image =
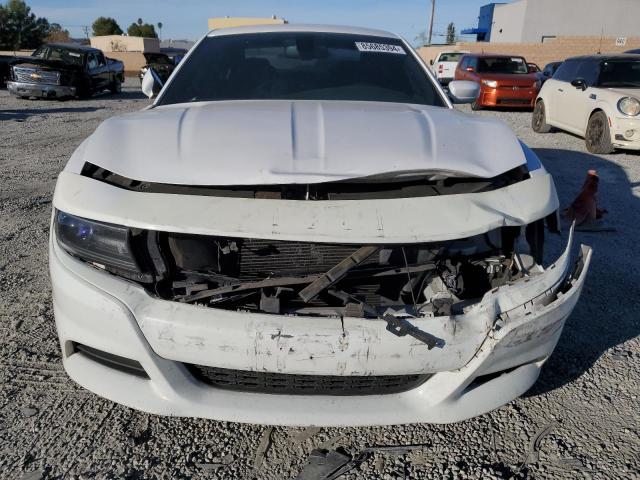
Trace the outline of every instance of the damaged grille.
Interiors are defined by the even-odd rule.
[[[265,276],[296,275],[310,275],[326,271],[356,251],[358,246],[349,245],[317,244],[305,242],[296,242],[255,239],[244,239],[239,271],[241,279],[245,280],[261,278]]]
[[[435,315],[447,315],[458,312],[456,304],[463,305],[465,300],[481,297],[485,292],[511,278],[510,266],[512,262],[500,248],[505,238],[509,244],[510,231],[498,229],[478,236],[451,241],[413,244],[369,245],[336,244],[162,233],[160,239],[161,250],[171,261],[168,278],[154,286],[154,292],[175,301],[225,309],[280,314],[381,318],[388,314],[404,311],[404,315],[417,315],[429,312]]]
[[[256,372],[240,370],[235,370],[189,364],[187,367],[194,377],[204,383],[217,388],[231,390],[259,393],[298,395],[332,395],[337,396],[360,395],[374,395],[398,393],[416,388],[427,380],[431,375],[400,375],[378,376],[339,376],[286,374],[266,372]]]
[[[42,70],[34,68],[22,67],[13,67],[13,71],[16,81],[21,82],[54,85],[60,85],[60,72]]]

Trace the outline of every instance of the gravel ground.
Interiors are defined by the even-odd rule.
[[[562,205],[567,206],[579,190],[588,168],[595,168],[600,176],[600,199],[615,233],[578,233],[578,240],[595,248],[593,263],[582,297],[537,384],[523,397],[490,414],[454,425],[411,425],[390,427],[325,429],[300,444],[293,439],[302,429],[273,428],[271,445],[258,472],[252,470],[254,454],[266,427],[193,419],[162,418],[138,412],[92,395],[69,380],[63,370],[54,324],[47,267],[47,242],[53,189],[57,175],[77,145],[108,117],[144,107],[149,102],[139,94],[137,80],[129,80],[122,95],[106,95],[83,101],[28,101],[11,98],[5,90],[0,92],[0,479],[132,479],[295,478],[312,447],[330,439],[352,454],[369,444],[427,444],[425,450],[398,457],[374,455],[345,478],[453,478],[628,479],[640,477],[640,340],[640,286],[635,246],[640,234],[640,155],[627,152],[602,157],[587,154],[582,140],[564,133],[537,135],[529,128],[529,112],[481,112],[476,114],[500,117],[512,127],[517,135],[536,150],[555,177]],[[542,440],[539,453],[525,460],[533,438],[547,425],[553,428]],[[551,238],[547,261],[558,255],[563,240]],[[201,466],[225,458],[232,464],[217,471]]]

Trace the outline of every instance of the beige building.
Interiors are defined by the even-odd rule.
[[[90,42],[92,47],[99,49],[106,53],[115,52],[133,52],[156,53],[160,53],[160,41],[156,38],[150,38],[130,36],[120,35],[107,35],[103,36],[91,37]]]
[[[274,17],[270,18],[239,17],[228,17],[212,18],[208,19],[208,30],[214,30],[224,28],[236,27],[254,25],[276,25],[289,23],[284,19],[278,18]]]
[[[160,41],[156,38],[150,38],[120,35],[103,36],[91,37],[90,42],[93,47],[102,50],[107,57],[119,60],[124,63],[125,73],[129,75],[137,74],[142,67],[147,63],[143,53],[160,53]]]

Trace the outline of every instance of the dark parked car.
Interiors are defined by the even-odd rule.
[[[542,75],[540,77],[542,83],[543,83],[547,80],[553,77],[553,76],[559,67],[563,62],[561,61],[555,61],[557,62],[552,62],[547,64],[542,71]]]
[[[119,93],[124,79],[124,65],[119,61],[106,58],[101,50],[90,47],[71,44],[48,44],[39,48],[29,57],[25,57],[11,65],[10,79],[7,83],[7,87],[12,94],[23,98],[34,97],[44,98],[87,97],[91,95],[108,89],[113,93]]]
[[[166,48],[161,48],[161,52],[167,55],[176,66],[181,62],[188,52],[188,49],[169,47],[164,47]]]
[[[5,88],[7,83],[10,79],[11,66],[17,63],[25,61],[28,57],[22,57],[7,55],[0,55],[0,88]]]
[[[139,77],[141,81],[149,68],[153,68],[162,82],[165,83],[174,70],[176,65],[166,53],[143,53],[147,62],[145,66],[142,67],[139,73]]]
[[[640,54],[640,49],[631,49],[633,50],[629,50],[623,53],[630,54]]]

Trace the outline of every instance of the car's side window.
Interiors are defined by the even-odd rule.
[[[102,53],[98,53],[97,55],[96,53],[97,58],[97,62],[98,66],[104,66],[106,65],[106,61],[104,56]]]
[[[88,59],[87,64],[88,69],[93,69],[97,68],[98,64],[95,54],[91,53],[88,55]]]
[[[461,60],[460,64],[460,68],[461,70],[465,70],[469,62],[469,57],[465,57]]]
[[[552,79],[571,83],[576,77],[577,69],[578,69],[580,62],[576,61],[564,61],[558,69]]]
[[[588,86],[592,86],[596,84],[599,75],[600,67],[600,62],[596,60],[592,60],[586,61],[580,63],[576,73],[575,78],[579,78],[583,79]]]

